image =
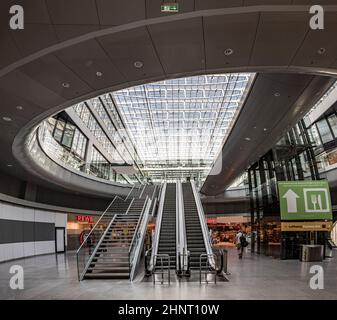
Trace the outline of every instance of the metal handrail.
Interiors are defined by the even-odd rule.
[[[166,261],[167,259],[168,264],[167,268],[168,272],[168,284],[170,284],[170,258],[169,254],[159,254],[154,256],[155,261],[157,261],[157,259],[159,256],[161,263],[160,267],[161,266],[160,270],[161,270],[160,274],[162,275],[162,279],[161,284],[163,284],[164,280],[164,272],[163,257]],[[153,283],[155,283],[155,274],[153,274]],[[158,273],[160,272],[155,272]]]
[[[179,241],[179,245],[180,259],[184,259],[185,250],[188,250],[187,243],[186,228],[184,206],[183,191],[181,182],[179,180],[179,189],[178,187],[179,193],[179,237],[180,237]],[[181,263],[182,267],[183,269],[184,267],[184,263]],[[184,272],[188,270],[186,270],[181,270],[181,272]]]
[[[79,280],[82,280],[86,272],[92,261],[94,256],[95,256],[97,251],[106,235],[111,226],[115,219],[117,215],[116,213],[114,216],[107,227],[99,241],[96,246],[93,252],[89,258],[87,263],[81,275],[79,276]],[[78,255],[77,257],[77,262],[78,260]]]
[[[179,186],[180,186],[179,182],[176,182],[175,186],[177,187],[175,188],[176,194],[176,271],[179,275],[181,273],[180,252],[180,229],[179,231],[180,223],[180,204],[181,206],[180,199],[180,195]]]
[[[95,224],[94,226],[89,233],[85,238],[84,240],[76,252],[76,254],[78,254],[80,250],[84,245],[89,237],[90,237],[92,233],[95,229],[101,220],[113,203],[117,198],[121,198],[117,196],[115,196],[109,205],[103,213]],[[122,200],[124,200],[123,198]]]
[[[135,199],[136,198],[133,198],[130,203],[125,213],[125,215],[127,215]]]
[[[162,187],[159,204],[157,219],[155,230],[155,233],[153,241],[153,246],[152,257],[151,261],[154,262],[155,262],[155,257],[157,253],[158,249],[158,245],[160,234],[161,224],[162,220],[163,208],[165,199],[166,189],[167,184],[166,181]],[[151,266],[153,267],[155,264],[155,263]]]
[[[217,259],[218,257],[213,253],[211,254],[201,254],[199,258],[199,280],[201,284],[202,280],[202,258],[206,258],[206,263],[205,267],[210,267],[209,271],[208,273],[206,269],[204,272],[206,279],[206,283],[208,283],[207,276],[207,274],[211,273],[214,274],[214,279],[215,285],[217,280],[216,275],[217,277],[217,271],[215,267],[214,269],[210,261],[213,261],[215,266],[217,263]]]
[[[133,190],[134,190],[135,186],[134,184],[131,190],[128,194],[126,198],[124,199],[127,200],[128,200],[129,197]]]
[[[202,232],[203,234],[204,242],[207,254],[211,257],[210,263],[213,268],[215,268],[215,262],[213,258],[211,256],[213,253],[212,248],[209,237],[207,224],[200,198],[198,195],[195,185],[193,181],[190,181],[191,184],[197,209],[198,214]]]
[[[139,200],[142,196],[147,185],[148,184],[144,184],[144,185],[139,196],[138,195]]]

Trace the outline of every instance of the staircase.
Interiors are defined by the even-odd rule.
[[[166,187],[165,197],[163,209],[161,225],[160,232],[157,255],[166,254],[170,255],[170,265],[168,266],[167,259],[163,260],[163,264],[166,268],[175,269],[176,267],[176,183],[168,183]],[[161,261],[158,257],[156,263],[156,268],[161,268]]]
[[[127,214],[118,214],[106,233],[93,258],[83,279],[103,278],[116,279],[128,279],[130,275],[129,251],[140,217],[142,211],[145,203],[145,199],[134,199]],[[114,211],[117,210],[115,207],[110,210]],[[123,208],[122,204],[119,208]]]
[[[185,223],[186,232],[187,248],[190,252],[190,268],[193,269],[199,268],[200,264],[200,255],[206,253],[203,235],[198,214],[192,187],[190,183],[183,183],[182,185]]]

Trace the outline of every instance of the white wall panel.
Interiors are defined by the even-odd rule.
[[[49,212],[35,209],[35,222],[42,222],[51,223],[55,223],[55,213],[53,212]]]
[[[13,220],[22,221],[23,214],[22,212],[22,208],[18,206],[8,205],[10,204],[4,204],[2,208],[2,219]]]
[[[41,241],[39,242],[35,242],[35,255],[39,255],[43,254],[54,253],[55,251],[55,242],[53,241]]]
[[[29,208],[21,207],[22,213],[22,220],[25,221],[34,221],[35,219],[35,209],[31,208]]]
[[[57,213],[55,213],[55,226],[58,227],[66,227],[67,223],[67,214]]]
[[[35,242],[25,242],[24,244],[23,242],[24,252],[24,257],[34,256],[35,254]]]

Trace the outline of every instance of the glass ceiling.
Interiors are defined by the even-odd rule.
[[[149,175],[153,180],[174,180],[188,176],[203,180],[207,175],[229,132],[237,116],[252,82],[254,74],[244,73],[237,73],[233,74],[206,75],[170,80],[133,87],[117,91],[111,94],[121,115],[135,147],[144,166],[143,171]]]

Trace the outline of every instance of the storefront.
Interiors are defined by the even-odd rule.
[[[235,246],[235,237],[237,233],[241,230],[247,233],[248,239],[251,233],[251,229],[249,219],[249,217],[243,216],[221,216],[219,217],[215,217],[207,218],[207,222],[208,226],[212,233],[213,244],[218,247],[231,247]]]
[[[77,250],[85,237],[85,235],[89,233],[91,228],[93,227],[99,218],[99,216],[87,215],[68,214],[67,229],[67,236],[68,250]]]

